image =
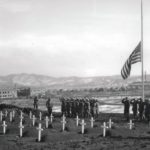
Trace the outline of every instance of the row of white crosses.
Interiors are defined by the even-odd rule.
[[[7,117],[8,113],[6,109],[5,113],[4,115],[2,111],[0,111],[0,121],[4,120],[3,119],[3,116]],[[15,116],[15,111],[13,109],[12,113],[11,111],[9,115],[10,117],[10,122],[12,122],[12,121]]]
[[[112,127],[113,122],[112,121],[110,117],[108,124],[108,126],[106,126],[106,122],[103,123],[103,126],[101,126],[103,129],[103,137],[107,136],[106,135],[106,130],[107,128],[111,129]],[[62,123],[62,129],[64,132],[65,128],[66,120],[64,119],[66,119],[64,115],[63,115],[61,123]],[[84,134],[84,126],[87,124],[83,121],[85,120],[83,118],[80,124],[81,124],[81,133]],[[92,129],[94,125],[94,121],[95,121],[93,117],[92,116],[90,121],[91,123],[91,127]],[[134,124],[134,122],[133,124],[131,119],[129,124],[128,122],[129,126],[129,129],[132,130],[132,128]],[[79,120],[80,120],[77,114],[76,121],[76,126],[80,125],[79,124]]]
[[[23,117],[24,119],[23,114],[21,110],[20,117],[20,126],[19,124],[20,132],[20,137],[22,137],[23,130],[24,126],[22,125]],[[41,133],[43,130],[41,124],[42,123],[39,123],[39,127],[37,128],[38,132],[38,140],[40,143],[41,139]],[[62,123],[62,128],[63,132],[65,129],[66,119],[67,118],[63,115],[61,123]],[[106,125],[106,121],[105,123],[104,121],[103,126],[101,126],[103,129],[103,137],[107,136],[106,135],[106,130],[108,127]],[[84,128],[86,124],[84,121],[84,120],[83,118],[80,124],[81,124],[81,133],[84,134],[84,129],[86,128]],[[35,121],[36,119],[34,114],[32,117],[32,112],[30,112],[30,118],[32,118],[33,122],[32,121],[33,125],[34,127],[35,125]],[[6,132],[6,128],[7,126],[5,121],[3,121],[3,134],[7,133]],[[46,123],[46,128],[48,128],[49,123],[49,119],[47,115],[45,119]],[[93,117],[92,116],[90,121],[91,123],[91,128],[93,128],[94,124],[95,119],[94,121]],[[129,124],[128,122],[129,126],[130,131],[131,130],[134,124],[134,122],[133,124],[131,119]],[[109,128],[111,129],[113,122],[112,122],[110,117],[108,124],[109,124]],[[80,125],[79,124],[79,120],[80,120],[78,116],[76,118],[76,126]],[[14,118],[14,112],[12,113],[11,111],[10,116],[10,122],[12,119],[13,116]],[[53,118],[52,113],[50,117],[51,123],[53,122]],[[2,121],[2,117],[3,115],[1,110],[0,114],[0,118]],[[40,120],[42,120],[42,113],[40,113],[39,118],[40,116]]]

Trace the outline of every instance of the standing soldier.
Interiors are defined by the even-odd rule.
[[[88,108],[88,117],[91,117],[91,109],[90,104],[90,102],[89,98],[87,102]]]
[[[140,120],[142,120],[144,116],[144,105],[145,105],[141,98],[138,100],[139,108],[139,114]]]
[[[88,101],[89,100],[85,99],[84,106],[84,118],[87,117],[88,117]]]
[[[124,105],[124,115],[128,122],[129,120],[129,113],[130,103],[127,97],[123,99],[122,102]]]
[[[96,100],[95,104],[96,112],[96,117],[98,117],[99,113],[99,104],[97,100]]]
[[[33,106],[34,104],[34,109],[38,109],[38,99],[36,95],[34,99],[34,103]]]
[[[149,123],[150,120],[150,103],[148,99],[146,99],[145,102],[145,117]]]
[[[66,105],[65,98],[61,98],[60,100],[62,104],[61,105],[61,109],[62,115],[65,115],[66,117]]]
[[[52,113],[52,107],[53,107],[50,101],[51,101],[49,97],[46,103],[46,106],[48,111],[49,117]]]
[[[70,113],[70,99],[67,99],[66,104],[66,109],[68,118],[69,117],[71,116]]]
[[[138,103],[137,105],[137,100],[133,99],[131,99],[130,103],[132,104],[132,108],[133,114],[134,119],[136,119],[137,115],[137,109]]]

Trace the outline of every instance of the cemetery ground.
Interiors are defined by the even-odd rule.
[[[80,118],[78,127],[76,123],[76,118],[65,118],[66,123],[64,132],[62,129],[62,117],[60,113],[54,113],[53,115],[54,117],[52,122],[49,120],[48,128],[46,128],[45,117],[46,119],[47,112],[45,111],[36,111],[30,108],[26,108],[22,109],[23,108],[16,107],[9,105],[0,105],[0,108],[3,113],[3,119],[0,123],[0,149],[3,150],[50,150],[48,149],[55,150],[105,150],[133,150],[142,149],[146,150],[150,149],[150,127],[148,122],[133,121],[134,125],[131,130],[129,127],[129,122],[124,119],[123,114],[112,114],[100,113],[98,117],[94,118],[93,129],[91,126],[90,118],[85,118],[84,134],[82,134],[81,129],[81,124],[82,118]],[[104,132],[102,126],[105,121],[107,128],[110,117],[113,123],[111,128],[106,129],[106,135],[107,136],[103,137]],[[38,130],[39,124],[40,122],[42,127],[43,131],[41,131],[41,142],[38,141]],[[23,115],[22,124],[24,127],[22,130],[22,137],[20,137],[20,130],[19,126],[21,118]],[[7,126],[5,135],[3,132],[3,121],[5,121]],[[15,115],[11,122],[10,120],[10,115],[13,110],[15,110]],[[33,126],[33,114],[36,117],[35,126]],[[40,120],[39,116],[40,112],[42,112],[42,119]],[[31,110],[32,116],[30,113]]]

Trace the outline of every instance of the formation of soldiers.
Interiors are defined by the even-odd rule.
[[[129,120],[130,116],[130,107],[131,105],[134,119],[141,120],[139,121],[144,120],[150,121],[150,103],[148,99],[145,99],[145,101],[142,100],[142,98],[135,99],[135,98],[129,100],[129,98],[125,97],[127,98],[123,98],[122,101],[123,105],[124,103],[124,115],[127,120]]]
[[[60,98],[61,104],[61,109],[62,115],[64,114],[65,116],[70,117],[76,117],[77,115],[81,118],[93,117],[97,117],[99,113],[99,104],[97,100],[96,99],[80,98],[81,99],[77,98]]]

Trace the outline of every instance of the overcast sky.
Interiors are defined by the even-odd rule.
[[[48,75],[56,77],[65,76],[90,76],[113,75],[119,75],[122,67],[126,60],[140,40],[140,0],[0,0],[0,75],[5,75],[15,73],[31,73]],[[144,18],[144,66],[147,73],[150,73],[150,0],[143,0]],[[139,75],[141,72],[141,63],[133,64],[131,75]]]

